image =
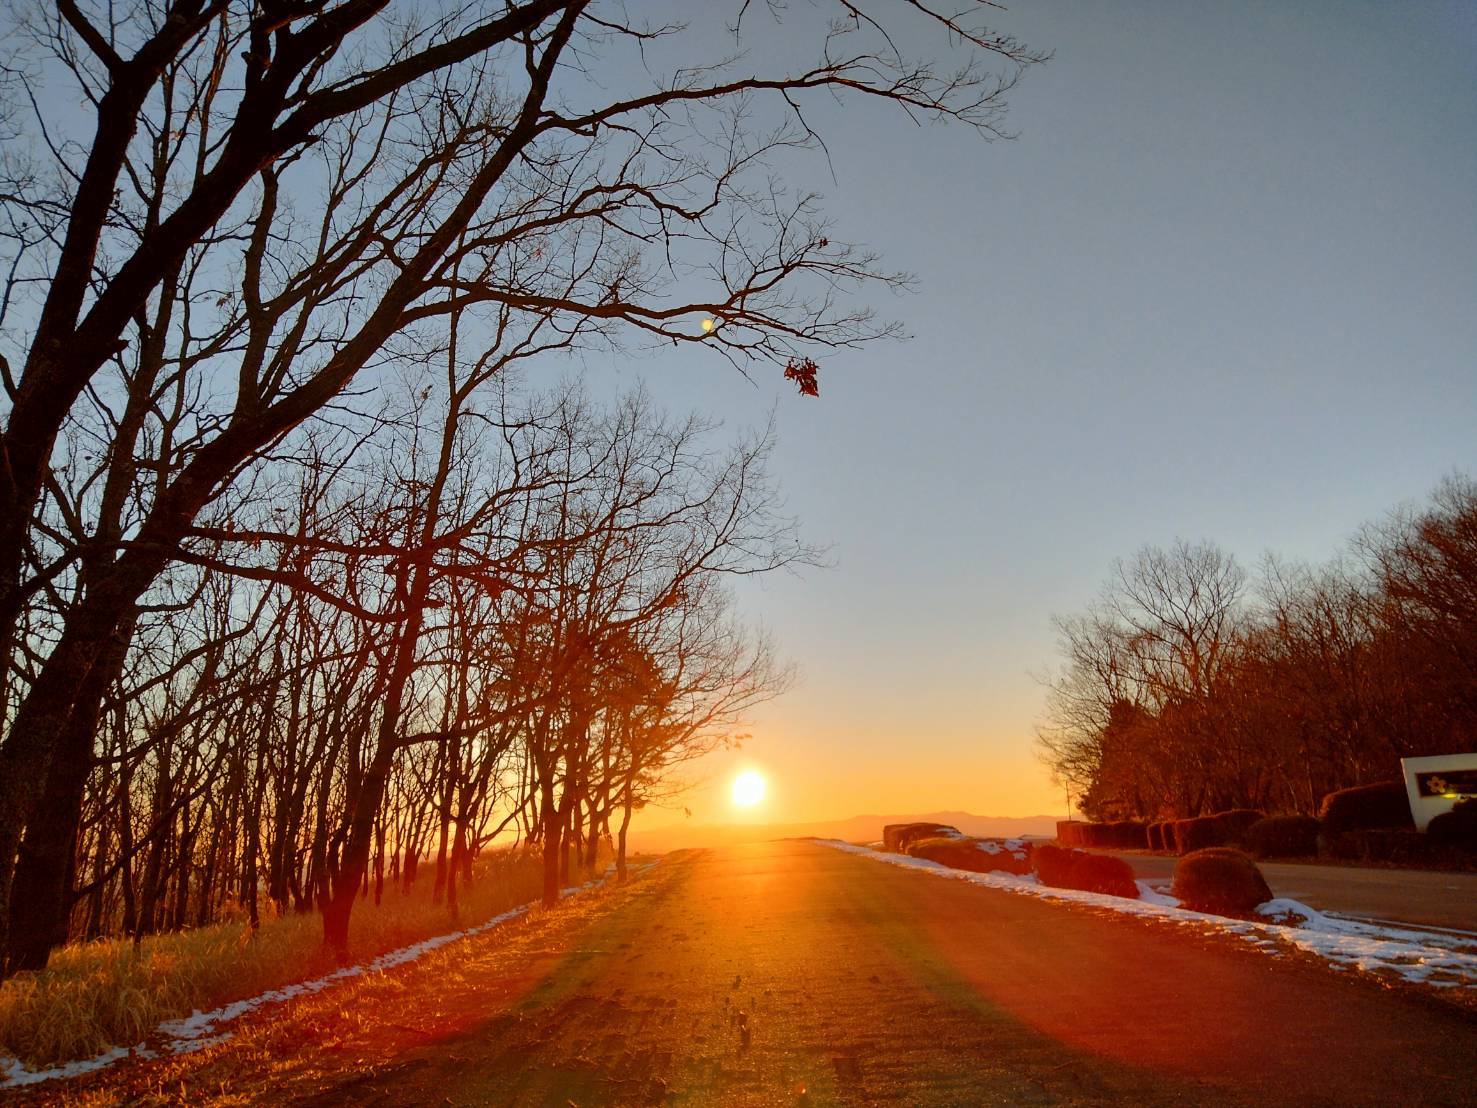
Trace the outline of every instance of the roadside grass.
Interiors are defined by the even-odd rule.
[[[15,1057],[34,1067],[94,1056],[112,1046],[141,1043],[161,1022],[209,1009],[333,971],[340,963],[323,945],[320,915],[308,912],[264,920],[255,935],[244,920],[149,937],[136,944],[127,938],[75,944],[54,952],[45,971],[19,974],[0,984],[0,1054]],[[408,893],[387,884],[380,906],[362,898],[351,916],[350,961],[359,962],[439,934],[475,926],[513,907],[538,899],[542,886],[540,858],[535,851],[499,851],[477,860],[471,885],[459,888],[459,911],[454,918],[445,904],[432,903],[432,880],[419,880]],[[604,852],[596,868],[605,868]]]
[[[516,1022],[548,977],[576,973],[575,982],[585,979],[580,951],[613,943],[607,933],[590,931],[622,906],[646,897],[653,884],[644,866],[634,865],[629,884],[608,883],[547,912],[537,907],[467,941],[447,944],[388,972],[358,975],[317,993],[306,993],[285,1004],[260,1009],[219,1029],[230,1033],[229,1042],[214,1043],[212,1035],[201,1050],[177,1054],[163,1050],[157,1059],[137,1064],[125,1063],[77,1078],[18,1090],[17,1102],[64,1105],[74,1108],[120,1108],[124,1105],[283,1104],[313,1099],[335,1088],[342,1103],[372,1098],[377,1076],[415,1067],[418,1053],[442,1045],[459,1054],[453,1043],[474,1032],[497,1044],[499,1020]],[[432,1085],[406,1102],[438,1104],[449,1090]],[[0,1106],[12,1103],[0,1091]]]

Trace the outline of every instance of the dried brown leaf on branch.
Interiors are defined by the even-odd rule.
[[[792,359],[788,362],[784,371],[785,379],[796,381],[801,395],[818,397],[819,393],[817,377],[819,367],[816,362],[809,358],[796,360]]]

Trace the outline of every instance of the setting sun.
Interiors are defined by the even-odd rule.
[[[766,781],[761,774],[753,770],[745,770],[734,779],[731,790],[731,798],[734,805],[743,808],[752,807],[763,801],[766,790]]]

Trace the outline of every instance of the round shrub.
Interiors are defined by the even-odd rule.
[[[1272,898],[1272,894],[1255,862],[1241,851],[1219,847],[1200,850],[1186,855],[1177,863],[1171,892],[1186,908],[1214,914],[1243,917],[1250,915],[1256,906]]]
[[[979,838],[971,841],[975,851],[987,860],[984,872],[1003,871],[1018,875],[1025,875],[1032,872],[1031,858],[1033,851],[1033,844],[1017,838]]]
[[[1080,853],[1054,844],[1037,844],[1032,853],[1032,860],[1035,871],[1042,884],[1054,887],[1067,887],[1066,878],[1071,869],[1073,856]]]
[[[947,837],[961,837],[961,833],[953,826],[927,822],[906,823],[885,825],[883,829],[883,841],[885,850],[898,853],[906,853],[908,844],[913,841],[926,838]]]
[[[1030,846],[1018,840],[1003,840],[944,837],[935,837],[911,841],[905,852],[911,856],[928,859],[953,868],[973,872],[986,873],[996,871],[1024,874],[1031,872]]]
[[[1257,858],[1278,857],[1304,857],[1316,855],[1320,825],[1316,818],[1299,815],[1280,815],[1263,818],[1252,824],[1247,833],[1247,843]]]
[[[1400,781],[1389,781],[1335,791],[1324,797],[1319,813],[1325,836],[1332,838],[1350,831],[1385,829],[1409,829],[1414,827],[1405,785]]]
[[[1131,865],[1122,859],[1108,855],[1082,853],[1074,859],[1068,875],[1069,887],[1085,891],[1135,899],[1139,896]]]

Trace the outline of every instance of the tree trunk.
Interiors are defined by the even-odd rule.
[[[128,935],[136,934],[138,927],[136,894],[131,857],[133,853],[131,790],[132,774],[126,762],[121,768],[120,779],[121,795],[119,809],[119,850],[124,861],[120,871],[120,880],[123,905],[123,932]]]
[[[374,859],[373,899],[377,908],[382,902],[385,873],[384,832],[382,825],[376,835],[376,845]]]
[[[260,807],[262,790],[259,786],[255,791],[255,799],[248,809],[241,882],[241,900],[246,909],[251,930],[256,934],[260,927],[258,883],[258,857],[260,846]]]
[[[393,755],[393,745],[381,742],[376,756],[365,771],[355,800],[350,823],[341,851],[336,872],[331,876],[329,901],[324,910],[324,940],[343,960],[348,954],[348,925],[354,903],[366,880],[375,820],[384,793]]]
[[[85,730],[87,736],[85,757],[89,757],[92,729],[80,721],[68,729],[69,748],[53,759],[53,770],[47,773],[43,800],[30,820],[17,860],[9,918],[7,972],[44,969],[51,950],[67,943],[70,910],[69,861],[76,847],[85,774],[60,771],[56,761],[77,755],[77,732]]]
[[[439,843],[436,862],[435,880],[433,890],[433,904],[440,904],[444,898],[447,878],[448,848],[450,832],[450,822],[449,811],[443,806],[439,835]]]
[[[187,804],[181,811],[181,829],[175,869],[176,877],[175,902],[169,924],[170,930],[182,930],[186,922],[194,845],[198,838],[199,820],[191,827],[189,808]]]
[[[624,883],[627,879],[627,834],[632,815],[633,807],[632,791],[628,783],[623,799],[623,814],[621,823],[619,828],[616,863],[618,883]]]
[[[542,903],[546,908],[558,904],[560,891],[559,868],[561,849],[561,818],[553,802],[552,782],[546,781],[541,787],[543,803],[541,807],[542,821],[542,839],[543,882]]]
[[[464,855],[466,850],[465,839],[461,826],[458,824],[453,846],[450,866],[448,870],[446,890],[448,908],[453,919],[457,918],[459,911],[458,891],[459,877],[462,871]]]

